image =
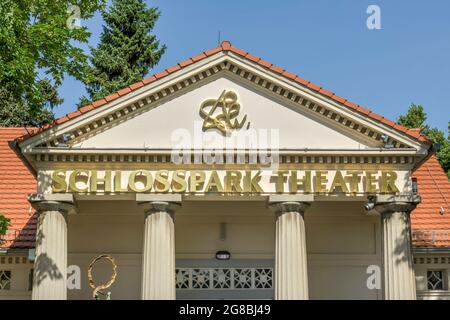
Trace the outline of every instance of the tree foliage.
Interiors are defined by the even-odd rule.
[[[440,145],[440,149],[437,153],[437,157],[448,177],[450,178],[450,120],[448,125],[449,135],[446,137],[444,132],[436,128],[430,128],[427,124],[427,115],[424,109],[421,105],[412,104],[408,110],[407,114],[400,116],[398,122],[399,124],[409,128],[420,128],[425,135],[434,143]]]
[[[401,115],[398,120],[398,124],[402,125],[408,128],[415,128],[425,130],[423,129],[428,129],[428,126],[426,125],[427,115],[424,110],[423,106],[414,104],[411,104],[411,105],[406,115]]]
[[[0,112],[0,126],[7,127],[37,127],[54,120],[54,116],[52,111],[54,107],[62,103],[63,101],[59,96],[56,87],[51,84],[48,79],[38,81],[38,85],[44,100],[41,108],[31,113],[30,106],[26,100],[22,101],[17,101],[10,92],[0,87],[0,101],[1,105]]]
[[[0,235],[5,235],[10,222],[10,219],[7,218],[0,214]]]
[[[143,0],[113,0],[108,10],[101,13],[105,22],[98,46],[91,49],[90,65],[87,69],[84,81],[89,97],[82,97],[80,105],[86,105],[89,101],[100,99],[129,85],[139,81],[158,63],[166,48],[151,32],[161,14],[156,7],[148,8]]]
[[[104,5],[106,0],[1,0],[0,5],[0,103],[6,108],[1,112],[0,125],[30,125],[30,119],[36,118],[37,125],[52,120],[52,107],[62,102],[56,93],[56,89],[61,83],[66,74],[81,80],[87,61],[87,57],[81,49],[74,44],[78,43],[87,42],[90,34],[85,27],[75,27],[73,23],[75,15],[73,9],[79,8],[79,18],[84,19],[89,18]]]

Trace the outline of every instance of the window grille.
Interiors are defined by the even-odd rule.
[[[10,290],[11,286],[11,271],[8,271],[0,270],[0,290]]]
[[[428,271],[427,272],[427,284],[428,290],[444,290],[444,271],[440,270],[430,270]]]
[[[273,285],[273,268],[176,268],[176,289],[181,290],[209,290],[207,289],[232,290],[248,289],[252,290],[267,289],[272,289]]]

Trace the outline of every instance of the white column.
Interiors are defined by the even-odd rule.
[[[32,196],[29,200],[38,212],[39,216],[36,240],[36,255],[34,265],[32,300],[67,300],[67,214],[74,211],[73,199],[70,194],[69,202],[63,202],[51,200],[46,200],[44,196]]]
[[[412,199],[403,197],[378,197],[375,209],[381,214],[383,250],[384,280],[384,296],[386,300],[416,300],[416,295],[415,276],[413,262],[410,221],[410,212],[415,208],[417,203],[420,202],[420,198],[416,197]]]
[[[309,207],[309,203],[303,202],[278,202],[270,205],[277,215],[276,226],[275,270],[275,300],[305,300],[309,299],[308,290],[307,254],[306,247],[306,235],[304,217],[305,210]]]
[[[175,289],[175,242],[174,219],[174,209],[179,203],[164,201],[140,202],[140,204],[145,210],[145,225],[143,251],[142,280],[142,290],[141,295],[143,300],[173,300],[176,298]]]

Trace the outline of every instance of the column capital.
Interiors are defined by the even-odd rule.
[[[73,194],[39,194],[35,193],[28,196],[28,200],[33,208],[37,210],[39,213],[45,211],[58,211],[64,214],[72,214],[76,213],[75,208],[75,202]]]
[[[289,212],[297,212],[303,215],[306,210],[310,205],[309,203],[299,202],[281,202],[277,203],[269,204],[269,208],[273,211],[278,215],[282,215]]]
[[[162,212],[166,212],[173,217],[175,210],[181,206],[182,199],[181,195],[173,194],[136,194],[136,200],[139,206],[143,208],[146,216],[150,215],[154,213]]]
[[[297,212],[303,215],[307,208],[308,209],[310,205],[314,200],[314,195],[272,195],[274,196],[269,196],[268,203],[269,208],[273,211],[278,215],[281,215],[288,212]]]
[[[421,202],[421,198],[419,195],[411,194],[405,195],[379,195],[375,197],[375,210],[382,215],[386,214],[390,214],[396,212],[400,212],[409,213],[416,208],[417,205]]]

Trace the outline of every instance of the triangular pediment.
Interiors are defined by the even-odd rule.
[[[212,80],[185,93],[113,126],[106,130],[75,142],[72,148],[98,148],[105,149],[128,148],[136,149],[143,148],[164,150],[173,148],[224,149],[228,146],[244,149],[252,148],[309,149],[326,149],[331,150],[372,148],[377,146],[376,142],[372,142],[363,135],[345,130],[321,117],[274,96],[265,94],[250,84],[228,76],[224,73],[221,77]],[[230,100],[228,105],[233,104],[228,115],[231,119],[227,121],[227,114],[223,112],[223,99]],[[230,98],[222,95],[236,95]],[[227,131],[227,123],[231,124]]]
[[[72,152],[88,149],[107,150],[166,150],[174,148],[212,149],[231,148],[254,149],[317,150],[352,150],[359,151],[381,149],[388,144],[391,149],[408,149],[424,152],[426,145],[375,121],[310,90],[287,78],[278,76],[271,71],[251,63],[229,52],[221,52],[159,78],[154,81],[101,106],[67,121],[32,137],[20,145],[25,153],[44,149],[65,148]],[[218,101],[223,93],[235,94],[229,120]],[[235,141],[243,137],[252,141],[243,144]],[[208,114],[216,101],[215,114]]]

